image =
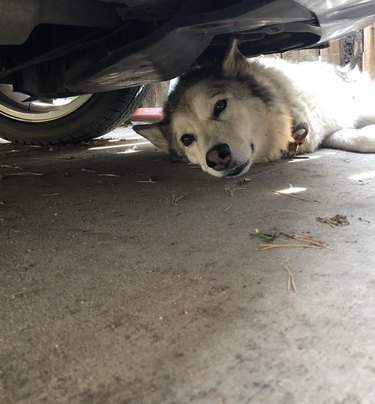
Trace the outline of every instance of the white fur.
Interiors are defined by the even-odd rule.
[[[375,91],[375,85],[366,74],[361,73],[357,70],[350,71],[346,69],[341,69],[347,78],[348,82],[344,81],[335,71],[338,67],[329,64],[317,62],[306,62],[298,64],[288,63],[282,60],[262,58],[259,63],[273,70],[275,80],[279,80],[280,87],[289,103],[290,110],[295,122],[306,122],[309,126],[309,135],[307,141],[301,148],[301,152],[311,152],[317,149],[322,144],[327,147],[338,148],[351,151],[366,152],[375,152],[375,126],[370,126],[366,131],[366,135],[358,129],[364,126],[375,124],[375,109],[374,105]],[[286,75],[287,81],[279,74]],[[342,129],[353,129],[344,131]]]
[[[317,62],[306,62],[298,64],[289,63],[279,59],[260,58],[248,62],[238,51],[234,43],[223,62],[221,75],[200,78],[196,82],[185,87],[181,85],[182,91],[176,91],[177,97],[172,96],[167,109],[168,119],[158,124],[138,126],[134,129],[160,147],[171,150],[171,144],[191,162],[199,164],[203,170],[214,176],[236,175],[236,167],[244,167],[240,174],[244,174],[253,163],[277,160],[281,158],[292,140],[293,126],[303,122],[308,123],[309,133],[299,152],[312,152],[322,145],[357,152],[375,152],[375,84],[365,75],[356,70],[340,69],[336,66]],[[218,171],[207,165],[207,153],[213,146],[224,143],[230,146],[232,160],[229,167]],[[217,100],[227,100],[227,106],[217,119],[212,114]],[[193,134],[196,139],[191,145],[183,146],[182,139],[183,134]]]

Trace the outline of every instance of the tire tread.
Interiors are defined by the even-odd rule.
[[[141,104],[148,91],[148,86],[130,88],[101,94],[95,94],[88,102],[68,116],[55,121],[44,123],[25,123],[16,121],[0,116],[0,137],[15,143],[29,145],[38,144],[43,146],[50,145],[79,143],[105,134],[117,127],[127,120]]]

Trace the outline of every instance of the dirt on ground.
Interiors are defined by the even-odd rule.
[[[374,403],[375,301],[374,206],[375,156],[322,149],[307,158],[254,166],[249,173],[238,179],[216,179],[185,163],[172,162],[167,155],[140,139],[117,142],[102,141],[77,146],[44,148],[0,144],[0,403],[179,403]],[[322,222],[316,218],[332,218],[337,215],[346,216],[348,224],[343,226]]]

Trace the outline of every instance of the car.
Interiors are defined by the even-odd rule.
[[[223,57],[229,40],[234,36],[239,39],[241,52],[248,57],[296,49],[328,46],[330,41],[365,27],[375,21],[375,1],[342,0],[338,2],[318,0],[205,0],[47,0],[0,0],[0,137],[19,143],[43,145],[80,142],[102,135],[128,119],[139,106],[146,95],[149,84],[169,80],[179,76],[192,66],[210,64]]]

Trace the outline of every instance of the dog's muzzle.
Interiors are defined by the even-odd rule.
[[[225,176],[228,177],[234,177],[239,176],[247,172],[250,166],[250,162],[248,161],[241,164],[235,166],[231,168],[231,167],[228,168],[228,172],[225,173]]]
[[[245,162],[233,161],[231,153],[229,146],[226,144],[217,144],[208,151],[206,155],[206,162],[208,167],[218,172],[218,174],[212,174],[216,176],[229,177],[235,177],[243,174],[248,171],[251,164],[249,160]]]
[[[206,163],[208,167],[218,171],[226,170],[231,162],[231,153],[228,144],[217,144],[208,151],[206,155]]]

